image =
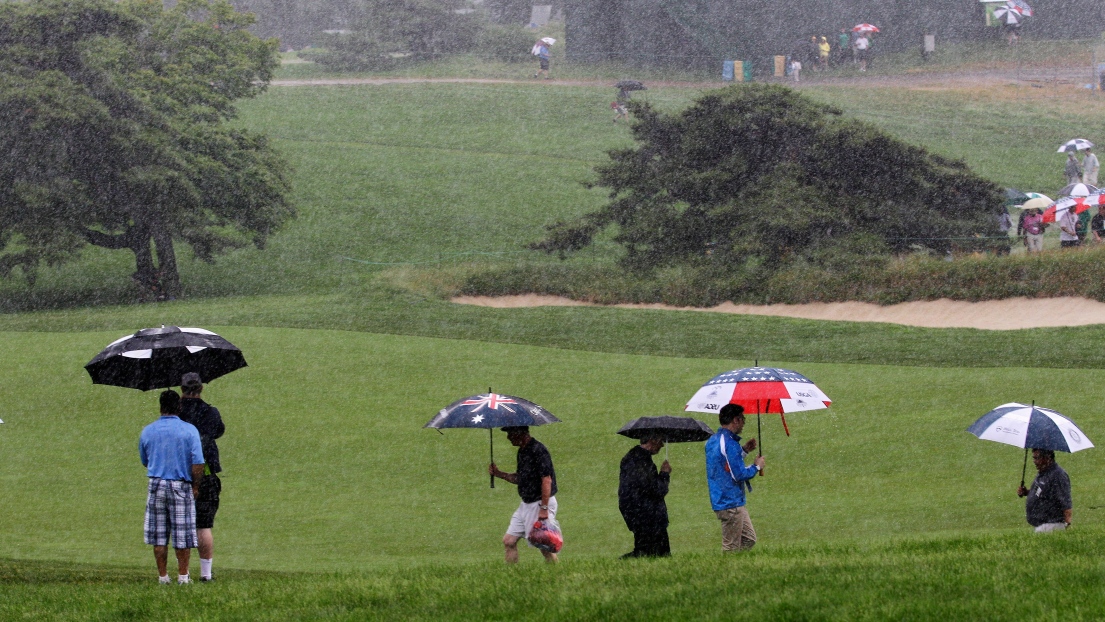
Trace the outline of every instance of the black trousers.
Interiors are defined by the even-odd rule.
[[[671,555],[668,535],[666,527],[658,530],[652,529],[641,529],[633,531],[634,537],[634,550],[622,557],[628,558],[633,557],[666,557]]]

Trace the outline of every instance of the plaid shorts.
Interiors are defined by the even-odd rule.
[[[183,480],[168,480],[152,477],[149,480],[148,496],[145,517],[145,544],[157,546],[168,546],[171,537],[174,549],[196,548],[197,544],[195,512],[191,483]]]

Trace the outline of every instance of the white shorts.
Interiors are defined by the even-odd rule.
[[[1065,530],[1067,527],[1066,523],[1061,522],[1057,523],[1045,523],[1035,527],[1035,532],[1040,533],[1044,533],[1061,530]]]
[[[506,535],[510,535],[520,538],[527,538],[535,523],[538,519],[540,500],[532,503],[521,502],[519,506],[512,516]],[[555,519],[557,511],[557,501],[555,496],[549,498],[548,516],[551,522],[556,523]]]

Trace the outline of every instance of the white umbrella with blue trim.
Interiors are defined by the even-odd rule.
[[[1038,406],[1015,403],[1008,403],[997,407],[984,415],[966,430],[983,440],[989,440],[1024,448],[1025,459],[1021,483],[1023,487],[1029,449],[1041,449],[1071,453],[1095,447],[1088,437],[1067,417],[1056,411]]]

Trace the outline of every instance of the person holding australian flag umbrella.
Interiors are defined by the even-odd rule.
[[[438,429],[463,427],[488,429],[491,440],[491,461],[488,468],[492,488],[496,477],[516,485],[521,501],[511,520],[503,539],[506,563],[518,563],[518,541],[523,538],[541,550],[547,562],[555,563],[562,541],[556,521],[557,503],[555,496],[557,492],[556,476],[550,453],[546,447],[530,435],[528,427],[558,422],[557,418],[540,406],[522,398],[492,393],[489,388],[488,394],[476,395],[456,401],[440,411],[425,427]],[[516,473],[508,473],[500,470],[494,461],[492,429],[498,427],[505,432],[510,443],[518,448]],[[541,541],[536,542],[532,534],[555,532],[556,546],[547,546]]]

